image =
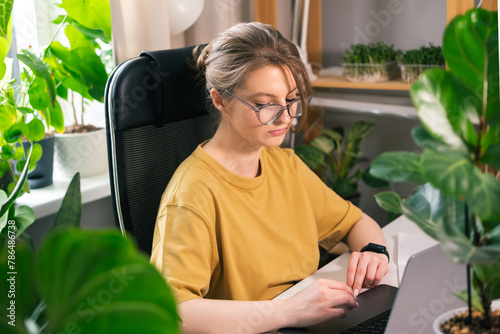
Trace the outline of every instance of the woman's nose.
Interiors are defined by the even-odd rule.
[[[275,123],[288,123],[292,120],[291,119],[288,108],[286,108],[282,110],[280,116],[276,119]]]

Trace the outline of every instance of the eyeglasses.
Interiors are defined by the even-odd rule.
[[[293,118],[299,118],[302,114],[301,109],[294,105],[296,102],[300,100],[300,97],[296,97],[285,106],[277,104],[267,104],[256,107],[249,103],[239,98],[227,90],[223,91],[228,94],[242,103],[252,110],[256,113],[258,119],[262,124],[267,125],[271,124],[281,117],[284,110],[287,110],[290,117]]]

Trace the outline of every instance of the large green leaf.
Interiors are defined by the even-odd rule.
[[[443,53],[450,71],[467,83],[476,94],[478,99],[482,102],[481,115],[486,118],[487,123],[494,124],[500,123],[499,96],[499,65],[498,42],[498,13],[478,8],[469,11],[464,15],[459,15],[450,22],[445,31],[443,39]],[[484,102],[482,97],[486,97]]]
[[[425,232],[436,240],[440,240],[441,236],[438,234],[439,226],[444,221],[451,221],[456,225],[459,230],[462,230],[465,223],[464,216],[464,204],[458,198],[444,195],[442,192],[432,186],[431,184],[427,183],[417,189],[414,194],[404,201],[403,206],[403,212],[407,218],[413,221]]]
[[[15,212],[14,220],[16,225],[17,231],[17,237],[19,237],[30,225],[34,223],[35,219],[35,215],[33,209],[30,207],[25,205],[21,205],[21,206],[16,207],[14,212]]]
[[[178,319],[173,296],[163,277],[149,262],[147,258],[137,252],[133,243],[124,237],[117,231],[92,231],[77,229],[72,229],[49,235],[41,250],[37,268],[41,295],[45,299],[48,324],[44,331],[48,333],[58,333],[64,331],[68,324],[84,333],[178,333]]]
[[[35,141],[40,141],[45,135],[45,127],[42,121],[36,118],[34,118],[24,126],[24,134],[28,140]]]
[[[481,155],[479,161],[480,163],[492,165],[495,169],[500,170],[500,124],[495,126],[489,126],[485,134],[482,139],[480,144],[481,150]]]
[[[470,192],[476,185],[478,181],[477,167],[473,163],[468,156],[460,152],[451,150],[444,152],[436,152],[427,148],[422,155],[422,170],[425,177],[428,180],[436,187],[448,195],[464,195]]]
[[[53,42],[50,47],[51,53],[61,60],[65,69],[71,73],[76,73],[76,78],[82,79],[86,85],[90,87],[88,92],[94,99],[103,102],[104,90],[108,76],[104,65],[99,57],[96,53],[93,44],[71,26],[67,26],[66,31],[68,38],[72,37],[77,40],[73,42],[77,47],[71,50],[66,48],[57,42]],[[80,38],[74,37],[79,36]]]
[[[15,231],[10,229],[8,234],[0,239],[0,292],[0,317],[3,319],[0,322],[0,331],[3,333],[28,333],[24,326],[23,320],[30,317],[38,301],[36,291],[36,278],[34,270],[34,251],[31,246],[29,241],[23,237],[14,239]],[[14,317],[10,316],[11,312],[8,308],[12,308],[11,301],[15,302],[14,307]],[[10,326],[7,322],[11,322]],[[15,323],[15,327],[11,325]]]
[[[435,151],[449,150],[450,146],[443,141],[431,135],[427,129],[424,126],[420,125],[413,128],[411,132],[413,138],[416,144],[420,146],[425,148],[429,148]]]
[[[7,39],[10,37],[8,33],[8,28],[11,21],[11,14],[14,0],[3,0],[1,5],[0,8],[0,37],[3,38]]]
[[[401,152],[385,152],[374,159],[370,168],[370,174],[378,178],[391,182],[403,182],[407,181],[419,184],[425,183],[426,181],[421,172],[421,156],[418,154],[410,152]]]
[[[81,218],[82,206],[82,201],[80,187],[80,174],[76,173],[73,177],[69,185],[65,195],[62,202],[61,207],[57,213],[53,224],[52,229],[56,229],[62,227],[79,227]]]
[[[494,300],[500,298],[500,262],[497,262],[486,266],[482,265],[473,265],[473,271],[475,278],[474,283],[478,283],[476,279],[478,279],[482,282],[485,291],[491,300]],[[475,285],[475,289],[479,290],[479,286]]]
[[[495,179],[494,175],[488,174],[482,174],[476,167],[475,172],[475,177],[471,178],[474,182],[473,186],[466,195],[466,200],[472,212],[484,221],[500,221],[500,180]]]
[[[35,76],[42,78],[46,81],[48,93],[49,93],[51,104],[53,106],[55,102],[56,94],[55,82],[49,69],[49,66],[30,51],[25,49],[22,49],[20,54],[17,55],[18,59],[20,60],[31,69]]]
[[[365,184],[373,188],[389,187],[390,183],[388,181],[378,178],[369,173],[369,168],[366,168],[368,169],[362,171],[361,176],[361,178]]]
[[[500,143],[491,146],[486,150],[479,161],[480,163],[490,165],[497,170],[500,170]]]
[[[65,128],[63,110],[62,112],[61,105],[56,101],[54,108],[51,108],[50,111],[51,125],[56,131],[60,133],[64,132]]]
[[[31,105],[34,109],[41,110],[47,109],[51,103],[50,98],[48,94],[47,85],[45,80],[37,77],[31,84],[28,91],[29,101]]]
[[[485,237],[487,241],[487,244],[500,244],[500,223],[499,223],[486,234]]]
[[[475,264],[488,265],[500,261],[500,245],[475,246],[466,236],[463,231],[458,225],[456,220],[450,218],[448,219],[444,219],[439,223],[438,230],[439,239],[441,240],[441,246],[443,249],[454,262],[461,264]]]
[[[14,0],[4,0],[0,8],[0,64],[3,64],[6,56],[9,50],[11,45],[12,35],[12,25],[11,14]]]
[[[400,197],[397,193],[390,191],[386,191],[384,192],[380,192],[375,195],[375,199],[378,205],[386,211],[400,214],[403,213],[402,206],[403,203]]]
[[[471,296],[472,297],[471,304],[473,308],[480,311],[481,312],[483,312],[483,308],[481,303],[481,299],[477,292],[480,292],[475,290],[474,290]],[[463,291],[455,292],[454,294],[465,303],[468,304],[468,299],[469,293],[468,295],[468,290],[461,290]]]
[[[362,141],[368,134],[374,125],[373,123],[362,121],[357,121],[353,125],[348,131],[345,136],[345,140],[346,144],[350,146],[350,151],[358,151],[360,145]]]
[[[9,103],[6,100],[6,103],[2,104],[0,104],[0,132],[2,133],[11,126],[15,123],[16,117],[16,109],[14,105]]]
[[[294,151],[309,168],[313,170],[315,169],[324,162],[324,154],[322,151],[315,147],[307,145],[301,145],[296,147],[295,147]]]
[[[336,178],[338,179],[334,179],[331,183],[332,180],[328,180],[327,185],[333,189],[338,195],[345,199],[347,199],[351,198],[357,194],[358,185],[357,182],[350,181],[349,179],[343,178]]]
[[[342,141],[343,135],[343,131],[341,132],[337,131],[334,129],[330,129],[320,128],[321,132],[322,132],[328,137],[334,141],[338,141],[338,142]]]
[[[22,137],[24,128],[25,128],[25,124],[21,122],[17,122],[8,128],[3,134],[3,139],[8,143],[12,143],[16,142]]]
[[[420,77],[418,81],[411,86],[410,94],[419,118],[428,131],[433,135],[453,148],[464,152],[468,152],[463,140],[474,141],[474,138],[467,138],[469,123],[474,120],[476,123],[479,118],[476,111],[468,101],[467,97],[473,94],[466,91],[465,87],[457,80],[453,74],[442,69],[431,69],[424,72]]]
[[[61,46],[57,42],[53,42],[48,50],[45,60],[49,63],[52,71],[57,82],[58,82],[57,91],[57,95],[67,100],[68,98],[68,89],[78,93],[83,97],[91,101],[94,98],[89,94],[90,87],[82,76],[75,72],[71,71],[66,68],[59,62],[57,57],[53,55],[52,50]],[[67,52],[62,49],[62,52]]]
[[[61,6],[61,7],[65,9],[69,16],[83,26],[95,30],[101,30],[109,42],[111,39],[111,13],[109,0],[63,0]]]
[[[335,147],[335,143],[330,137],[326,136],[318,136],[311,141],[310,145],[318,149],[325,154],[331,154],[332,151]]]

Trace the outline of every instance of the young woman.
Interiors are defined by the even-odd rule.
[[[351,309],[357,306],[355,298],[360,288],[377,286],[388,270],[388,257],[382,253],[360,250],[371,242],[385,247],[385,240],[378,224],[350,203],[341,198],[324,184],[291,150],[280,148],[287,132],[292,129],[292,121],[302,116],[299,128],[306,117],[311,86],[296,47],[272,27],[257,23],[237,24],[217,37],[199,53],[197,66],[204,77],[210,98],[221,119],[214,137],[203,143],[178,168],[163,195],[157,219],[153,244],[152,261],[160,270],[174,291],[185,333],[259,333],[282,327],[305,326],[345,315],[344,306]],[[336,241],[345,241],[352,251],[348,266],[346,283],[320,279],[286,301],[271,300],[276,296],[317,269],[319,257],[318,242],[327,238]]]

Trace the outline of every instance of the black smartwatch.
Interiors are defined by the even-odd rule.
[[[377,253],[384,254],[387,256],[388,260],[388,262],[390,261],[390,257],[388,252],[385,246],[373,243],[370,243],[364,247],[359,251],[362,252],[368,251]]]

